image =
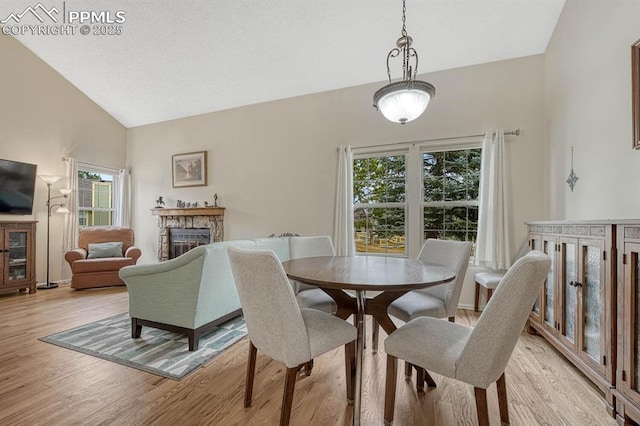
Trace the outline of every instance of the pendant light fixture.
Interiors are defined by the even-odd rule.
[[[376,91],[374,95],[374,108],[381,111],[386,118],[393,122],[404,124],[417,118],[424,112],[431,98],[435,97],[435,87],[427,82],[415,80],[418,67],[418,55],[415,49],[411,47],[413,40],[407,33],[405,24],[406,18],[406,0],[403,0],[401,37],[396,42],[396,47],[387,54],[387,69],[389,84]],[[402,56],[403,66],[403,73],[402,80],[394,83],[391,82],[389,59]]]

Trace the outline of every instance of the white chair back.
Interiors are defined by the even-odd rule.
[[[442,300],[444,304],[447,318],[455,316],[459,301],[463,284],[470,258],[472,244],[468,242],[434,239],[427,239],[418,256],[418,260],[428,263],[432,263],[448,267],[456,272],[456,279],[449,283],[420,291]]]
[[[310,237],[291,237],[289,241],[291,259],[295,259],[322,256],[335,256],[335,251],[330,236],[312,236]],[[318,288],[313,286],[291,280],[294,287],[295,294],[296,294],[303,290]]]
[[[550,268],[551,261],[548,256],[539,251],[532,251],[519,260],[507,271],[481,315],[457,362],[457,378],[473,385],[485,389],[502,375],[525,324],[537,296]]]
[[[246,322],[250,340],[258,350],[274,359],[284,363],[287,367],[292,368],[311,360],[311,350],[308,336],[301,312],[285,272],[276,254],[270,250],[252,250],[230,247],[228,252],[232,270]]]

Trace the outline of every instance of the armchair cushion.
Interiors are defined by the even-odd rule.
[[[119,269],[125,266],[130,266],[135,264],[134,260],[130,258],[118,257],[112,257],[108,258],[90,259],[81,260],[74,262],[73,269],[73,274],[91,273],[100,272],[119,271]]]
[[[88,259],[102,258],[106,258],[123,257],[123,242],[107,242],[103,243],[92,243],[88,244]]]

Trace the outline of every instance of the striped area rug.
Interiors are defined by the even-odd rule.
[[[39,340],[148,372],[179,381],[204,365],[247,334],[244,318],[240,316],[229,321],[201,336],[198,351],[188,352],[188,340],[186,335],[143,326],[141,337],[136,339],[131,338],[130,318],[127,312],[112,317],[41,338]]]

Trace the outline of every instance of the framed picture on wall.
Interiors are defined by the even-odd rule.
[[[636,149],[640,149],[640,39],[632,45],[632,103],[633,125],[633,147]]]
[[[185,187],[207,186],[207,151],[194,152],[181,154],[176,154],[172,156],[172,179],[174,188]]]

